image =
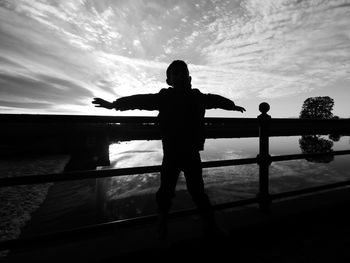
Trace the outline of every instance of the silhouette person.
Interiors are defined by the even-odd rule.
[[[156,194],[156,200],[158,207],[159,216],[158,223],[158,233],[162,239],[167,235],[167,216],[172,204],[172,200],[175,195],[175,189],[180,172],[183,171],[186,181],[187,188],[203,220],[203,228],[205,233],[209,234],[216,230],[216,224],[214,214],[211,203],[204,189],[200,152],[204,148],[205,136],[204,117],[206,109],[221,108],[221,109],[244,112],[244,108],[236,105],[233,101],[221,96],[213,94],[203,94],[197,89],[191,89],[191,78],[186,62],[179,60],[175,60],[168,67],[166,73],[166,82],[170,87],[166,89],[161,89],[157,94],[143,94],[124,97],[120,98],[113,102],[109,102],[96,97],[92,103],[99,107],[110,109],[115,109],[120,111],[137,109],[144,110],[159,110],[158,118],[162,135],[163,157],[160,179],[160,186]]]

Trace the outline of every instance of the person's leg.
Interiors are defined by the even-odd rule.
[[[175,191],[178,178],[179,177],[180,169],[176,167],[176,165],[165,158],[164,158],[161,169],[160,178],[160,186],[156,194],[156,199],[159,211],[164,213],[168,213],[172,205],[172,200],[175,195]]]
[[[192,197],[193,200],[196,205],[203,220],[204,228],[208,229],[216,227],[214,212],[210,201],[208,195],[205,193],[204,184],[202,173],[201,161],[199,152],[195,152],[197,153],[192,153],[187,156],[184,162],[185,163],[184,168],[184,173],[186,180],[187,188]]]
[[[176,162],[175,158],[171,156],[164,155],[161,171],[160,178],[160,186],[156,194],[156,200],[158,207],[158,224],[157,222],[158,229],[158,233],[160,238],[165,238],[167,234],[167,219],[168,213],[172,205],[172,200],[175,195],[176,186],[180,171]]]

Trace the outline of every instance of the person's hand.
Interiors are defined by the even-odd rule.
[[[240,111],[242,114],[245,110],[246,112],[245,108],[239,106],[235,106],[234,109],[236,111]]]
[[[107,101],[100,98],[93,98],[95,99],[91,102],[96,105],[94,106],[96,107],[100,107],[108,109],[113,109],[113,103]]]

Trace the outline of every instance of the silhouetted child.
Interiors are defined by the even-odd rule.
[[[221,109],[244,112],[246,110],[242,107],[236,106],[234,102],[221,96],[213,94],[203,94],[197,89],[191,89],[191,77],[189,74],[188,67],[184,61],[176,60],[171,63],[167,69],[166,74],[167,76],[166,83],[172,87],[165,89],[161,89],[159,93],[153,94],[143,94],[124,97],[120,98],[113,102],[109,102],[99,98],[95,98],[93,102],[98,107],[123,111],[136,109],[145,110],[159,110],[158,118],[162,134],[163,154],[163,158],[160,179],[160,186],[156,194],[156,199],[159,212],[159,222],[158,224],[160,237],[165,237],[167,233],[167,216],[172,204],[172,199],[175,195],[175,189],[180,172],[183,171],[186,179],[187,188],[202,217],[205,231],[210,232],[215,230],[216,226],[213,209],[209,199],[204,189],[204,184],[202,176],[202,170],[201,159],[199,151],[203,150],[205,139],[204,118],[206,109],[221,108]]]

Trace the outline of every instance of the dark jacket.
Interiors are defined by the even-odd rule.
[[[161,92],[154,94],[142,94],[119,98],[114,102],[116,110],[129,110],[133,109],[148,110],[159,110],[158,118],[162,134],[162,140],[164,153],[169,152],[176,152],[178,153],[185,152],[199,151],[204,149],[205,136],[204,117],[206,109],[219,108],[229,110],[233,110],[235,105],[233,101],[221,96],[213,94],[203,94],[197,89],[191,89],[187,91],[178,91],[173,88],[159,90]]]

